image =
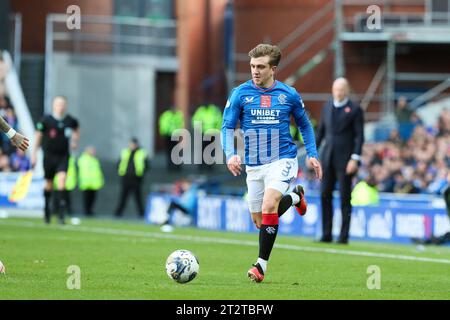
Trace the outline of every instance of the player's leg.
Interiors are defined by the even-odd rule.
[[[296,185],[290,193],[284,195],[281,199],[277,211],[280,218],[291,206],[295,206],[296,211],[302,216],[306,214],[307,208],[307,204],[306,200],[304,196],[304,190],[302,185]]]
[[[52,213],[51,205],[53,189],[54,189],[53,184],[53,180],[56,173],[56,163],[52,156],[48,154],[44,154],[44,159],[43,163],[44,169],[44,177],[45,181],[44,188],[44,202],[45,200],[44,209],[44,219],[45,223],[49,224],[51,220],[51,211]]]
[[[59,157],[58,161],[56,179],[57,183],[56,200],[56,208],[60,224],[65,224],[65,215],[67,208],[67,197],[66,182],[67,174],[69,159],[69,155],[67,154]]]
[[[278,209],[278,205],[282,197],[282,193],[278,190],[269,187],[265,190],[262,208],[262,221],[260,230],[259,235],[259,254],[257,262],[261,267],[265,274],[267,267],[267,263],[269,259],[278,231],[279,219],[277,211]],[[286,190],[288,186],[286,183]]]
[[[256,227],[256,228],[260,229],[262,222],[262,206],[264,194],[264,182],[259,176],[259,169],[254,168],[246,169],[247,173],[247,188],[248,190],[247,195],[247,199],[249,210],[251,214],[252,220]]]
[[[247,186],[248,190],[247,195],[247,200],[252,220],[256,227],[256,228],[260,229],[262,224],[262,207],[264,195],[264,182],[260,175],[261,168],[255,168],[247,167],[246,171],[247,173]],[[247,275],[252,281],[259,282],[263,281],[264,277],[264,271],[258,261],[253,265],[253,267],[248,270]]]
[[[257,282],[263,281],[263,277],[255,277],[258,273],[264,275],[267,269],[267,265],[278,231],[278,224],[279,220],[278,211],[278,206],[283,195],[288,189],[290,184],[297,172],[297,159],[284,159],[275,162],[263,169],[263,179],[265,188],[261,210],[262,212],[262,218],[259,236],[259,256],[254,268],[250,269],[248,273],[250,278]]]
[[[46,177],[44,187],[44,202],[45,200],[44,208],[44,219],[45,223],[49,224],[51,220],[51,203],[53,187],[53,179],[47,179]]]
[[[166,221],[161,225],[168,225],[170,224],[170,220],[175,210],[180,210],[183,214],[188,215],[190,215],[189,214],[188,210],[181,205],[176,202],[177,201],[172,200],[167,210],[167,217]]]
[[[67,195],[66,186],[65,188],[67,174],[66,171],[59,171],[56,175],[57,182],[56,201],[56,208],[60,224],[64,224],[65,222],[65,215],[67,208]]]

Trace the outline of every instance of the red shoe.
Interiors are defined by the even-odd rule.
[[[264,279],[264,273],[260,265],[258,264],[253,264],[253,266],[252,268],[248,270],[247,276],[251,279],[251,281],[258,283],[262,282]]]
[[[306,214],[307,210],[307,203],[304,196],[304,190],[302,186],[301,185],[297,185],[294,189],[293,192],[297,194],[299,196],[300,200],[301,201],[297,204],[295,206],[296,211],[302,216]]]

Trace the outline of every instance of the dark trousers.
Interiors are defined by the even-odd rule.
[[[214,164],[208,164],[205,162],[204,153],[206,148],[210,145],[212,146],[215,142],[215,136],[211,136],[211,141],[203,141],[202,144],[202,162],[200,166],[200,170],[204,172],[212,172],[214,168]],[[208,152],[207,156],[211,156],[214,159],[216,157],[215,150],[213,150],[210,155]]]
[[[117,207],[115,215],[118,216],[122,216],[128,197],[132,193],[134,194],[137,207],[139,211],[139,216],[144,217],[144,208],[142,200],[142,178],[128,178],[124,177],[122,180],[122,188],[118,207]]]
[[[88,216],[93,216],[93,207],[96,199],[97,191],[95,190],[84,190],[83,193],[83,200],[84,210],[84,214]]]
[[[444,192],[444,198],[446,206],[447,214],[450,220],[450,186],[446,188]]]
[[[171,202],[168,209],[167,210],[168,216],[167,220],[162,224],[169,224],[170,222],[170,220],[173,214],[175,209],[176,209],[180,210],[183,214],[188,215],[189,215],[189,211],[186,208],[174,201],[171,201]]]
[[[345,173],[345,169],[337,169],[331,164],[328,166],[324,167],[323,181],[321,187],[322,217],[322,240],[328,241],[332,241],[332,227],[333,213],[332,194],[337,180],[339,187],[341,202],[342,222],[339,240],[344,242],[348,241],[352,209],[351,202],[352,180],[353,175],[348,175]]]
[[[177,171],[181,170],[181,165],[178,165],[174,164],[171,158],[172,149],[180,142],[176,141],[172,141],[170,136],[167,136],[165,137],[166,141],[166,157],[167,169],[171,171],[173,171],[171,170]]]

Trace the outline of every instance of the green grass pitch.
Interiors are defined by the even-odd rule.
[[[253,299],[257,300],[274,299],[450,299],[450,247],[428,247],[422,251],[411,245],[379,244],[353,241],[348,246],[314,243],[311,239],[294,237],[279,236],[271,256],[265,281],[259,284],[251,283],[245,274],[257,256],[257,234],[246,234],[208,231],[189,228],[178,228],[171,234],[160,233],[159,227],[124,221],[98,220],[83,220],[80,226],[45,226],[41,220],[31,219],[1,219],[0,224],[0,259],[6,267],[6,274],[0,274],[0,300],[11,299],[149,299],[153,300],[180,299]],[[175,249],[188,249],[196,254],[200,263],[200,272],[196,279],[186,284],[177,284],[165,274],[165,259]],[[71,274],[66,271],[73,264],[81,269],[81,289],[69,290],[66,285]],[[367,283],[373,283],[374,275],[367,270],[372,264],[379,267],[380,289],[368,289]]]

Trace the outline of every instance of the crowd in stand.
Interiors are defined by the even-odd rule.
[[[30,161],[24,152],[11,146],[9,138],[2,134],[0,136],[0,172],[9,172],[26,171],[30,169]],[[18,123],[14,108],[10,100],[7,95],[5,84],[4,84],[7,71],[7,67],[0,53],[0,116],[4,118],[13,129],[18,130]]]
[[[442,110],[435,125],[431,127],[427,127],[420,118],[418,114],[409,108],[404,98],[399,98],[396,111],[397,128],[390,131],[389,137],[386,141],[372,142],[366,141],[364,145],[360,168],[357,177],[354,182],[355,186],[359,181],[364,181],[379,192],[385,192],[407,194],[442,194],[448,184],[447,176],[450,172],[450,133],[450,110],[446,109]],[[307,170],[300,173],[297,183],[304,185],[308,190],[320,190],[320,183],[314,180],[314,171]]]
[[[450,163],[450,110],[443,109],[440,114],[436,125],[432,127],[426,127],[415,112],[406,109],[400,100],[396,112],[399,129],[392,130],[387,141],[364,144],[361,169],[359,173],[359,179],[369,181],[375,186],[379,192],[390,192],[408,194],[423,193],[436,194],[442,193],[447,184],[447,174]],[[400,135],[401,128],[408,128],[409,132]]]

